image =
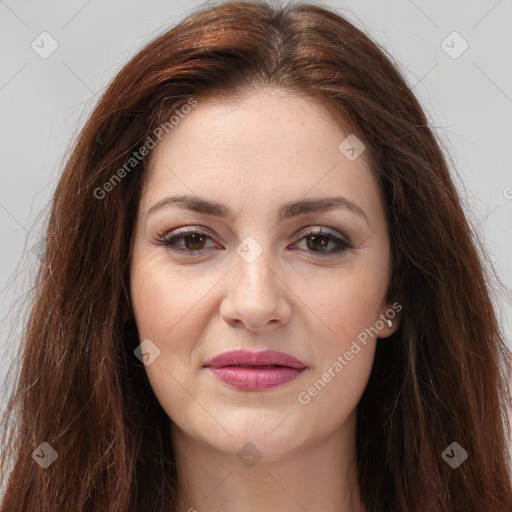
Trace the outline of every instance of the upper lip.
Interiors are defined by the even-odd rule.
[[[301,369],[307,368],[300,360],[288,354],[282,352],[271,350],[266,350],[258,352],[253,352],[245,350],[235,350],[224,352],[205,363],[204,367],[211,367],[218,368],[232,366],[237,366],[252,367],[273,365]]]

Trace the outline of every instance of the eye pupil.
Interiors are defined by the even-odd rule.
[[[182,255],[195,256],[206,254],[209,246],[205,246],[205,242],[212,238],[211,236],[205,233],[194,231],[182,232],[171,236],[161,236],[158,242],[169,250]],[[332,234],[327,234],[322,231],[310,232],[302,236],[300,242],[306,244],[306,251],[311,254],[315,253],[319,256],[332,256],[344,254],[347,249],[352,247],[349,242]],[[327,248],[331,242],[338,248],[328,251]]]
[[[317,235],[313,236],[307,237],[308,239],[308,243],[307,241],[308,248],[313,249],[318,248],[325,249],[325,248],[329,242],[329,240],[324,236],[320,236]],[[317,240],[324,240],[322,241],[324,242],[320,243],[320,247],[316,246],[315,247],[315,243],[319,241]],[[312,246],[310,242],[314,242]]]
[[[193,250],[197,250],[201,248],[201,241],[204,243],[205,236],[199,233],[193,233],[184,237],[185,243],[188,249]],[[199,243],[199,247],[193,246],[198,243]],[[192,238],[192,240],[191,244],[186,242],[191,240]]]

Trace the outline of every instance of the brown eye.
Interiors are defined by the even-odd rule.
[[[170,235],[166,235],[159,238],[160,244],[177,253],[181,253],[193,256],[200,255],[204,249],[208,249],[214,246],[206,246],[207,241],[212,238],[208,234],[191,230],[186,231],[176,232]]]
[[[206,243],[213,238],[209,234],[197,231],[189,230],[187,231],[175,232],[159,238],[159,243],[174,252],[192,256],[199,256],[207,250],[216,246],[214,245],[207,246]],[[326,257],[335,255],[344,252],[348,249],[353,247],[350,242],[331,233],[324,232],[321,230],[312,231],[304,234],[297,244],[293,244],[297,246],[305,240],[305,247],[304,252],[320,257]],[[331,244],[332,248],[328,250]]]
[[[350,242],[339,237],[331,233],[326,233],[321,230],[317,230],[311,232],[305,233],[299,242],[299,243],[293,245],[298,246],[301,241],[305,240],[306,252],[312,253],[316,256],[322,257],[323,256],[329,256],[345,252],[348,249],[353,247]],[[327,250],[330,244],[333,246],[331,250]]]
[[[321,236],[310,236],[306,237],[307,241],[307,247],[312,250],[315,251],[320,248],[320,252],[324,252],[323,249],[325,249],[328,245],[330,241],[330,239],[323,235]]]
[[[193,234],[186,235],[182,237],[184,241],[185,248],[191,250],[195,250],[202,249],[204,245],[205,241],[208,237],[202,234],[198,233],[191,233]]]

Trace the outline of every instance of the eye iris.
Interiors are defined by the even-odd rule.
[[[199,233],[195,233],[188,235],[184,236],[185,245],[188,249],[193,250],[197,250],[202,248],[201,243],[205,244],[204,243],[206,236]],[[195,246],[195,244],[199,244],[199,247]],[[187,241],[192,241],[191,243],[187,243]]]
[[[328,245],[329,241],[327,237],[315,235],[316,236],[311,236],[307,237],[307,244],[309,249],[314,249],[318,248],[323,249]],[[324,242],[320,243],[320,246],[315,246],[315,242],[316,243],[321,240]]]

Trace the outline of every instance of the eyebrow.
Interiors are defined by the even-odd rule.
[[[346,209],[363,217],[367,224],[369,224],[367,217],[363,209],[353,202],[346,198],[341,196],[335,196],[315,199],[303,199],[286,203],[280,207],[278,217],[280,221],[297,216],[315,212],[320,212],[335,209]],[[228,219],[232,221],[235,219],[235,214],[228,206],[214,201],[207,200],[198,196],[184,195],[166,197],[160,200],[149,209],[147,213],[147,217],[154,212],[164,207],[175,206],[196,212]]]

